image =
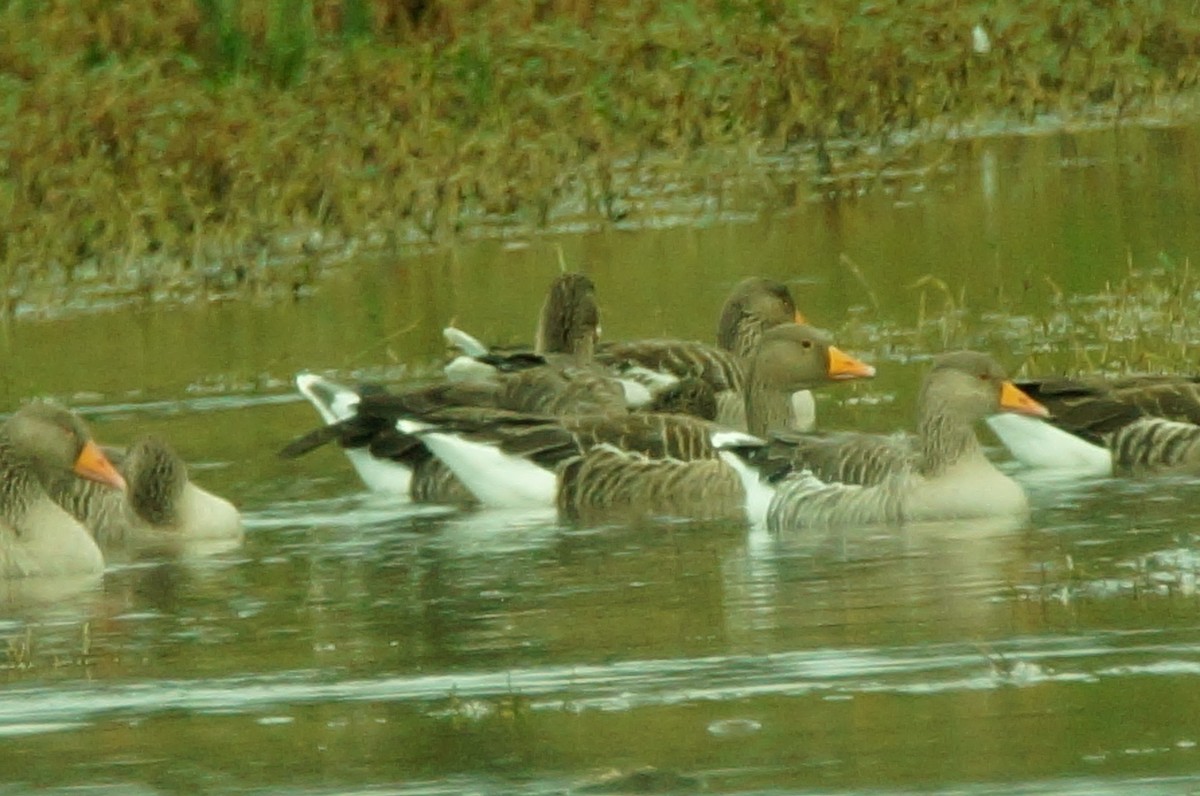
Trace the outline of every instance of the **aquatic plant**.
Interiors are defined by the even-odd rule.
[[[802,201],[809,191],[851,195],[885,181],[887,168],[911,158],[911,144],[969,130],[983,119],[1112,118],[1153,111],[1193,90],[1200,75],[1200,25],[1188,4],[1172,1],[957,3],[929,0],[903,5],[740,3],[717,0],[589,2],[554,0],[532,4],[305,0],[201,0],[194,4],[51,0],[0,7],[0,25],[19,34],[0,39],[0,209],[0,271],[7,307],[54,302],[82,287],[130,295],[196,295],[224,291],[294,295],[296,259],[307,259],[311,275],[349,250],[485,234],[504,226],[536,229],[575,219],[591,224],[634,223],[653,217],[657,195],[682,190],[768,207]]]

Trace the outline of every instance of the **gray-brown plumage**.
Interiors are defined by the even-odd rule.
[[[109,491],[120,494],[126,484],[93,440],[86,426],[76,415],[61,407],[47,403],[34,403],[20,409],[0,427],[0,578],[92,574],[103,570],[103,557],[95,542],[83,526],[52,500],[50,492],[83,479],[104,483]]]
[[[482,502],[501,506],[552,500],[567,517],[595,519],[602,515],[676,514],[705,518],[730,516],[735,495],[740,511],[745,498],[736,474],[721,457],[728,446],[761,446],[760,440],[690,416],[641,414],[546,417],[491,410],[415,413],[384,398],[364,398],[359,413],[370,412],[419,436],[438,457],[447,463]],[[804,326],[789,324],[768,330],[754,356],[756,378],[748,382],[747,410],[779,416],[786,410],[792,392],[843,378],[869,376],[874,371],[833,348],[824,334]]]
[[[746,429],[744,402],[744,364],[756,349],[765,330],[787,323],[793,323],[800,317],[788,287],[776,281],[752,276],[738,283],[723,304],[718,320],[717,345],[678,339],[651,339],[603,344],[597,353],[597,361],[608,366],[623,378],[641,383],[653,394],[674,380],[689,378],[705,382],[712,388],[717,404],[716,421],[732,428]]]
[[[285,446],[280,455],[291,459],[334,439],[349,452],[364,480],[374,488],[405,492],[413,501],[470,505],[475,499],[417,438],[395,430],[396,417],[420,416],[452,409],[477,408],[555,416],[577,414],[623,414],[627,411],[622,384],[592,361],[600,326],[600,316],[592,281],[584,275],[571,273],[558,276],[550,285],[539,315],[534,351],[511,354],[488,353],[461,358],[457,367],[448,367],[449,380],[390,393],[369,385],[353,390],[303,373],[296,382],[329,424]]]
[[[1179,375],[1134,375],[1111,380],[1095,377],[1042,379],[1022,381],[1019,386],[1050,409],[1049,423],[1089,445],[1108,452],[1108,462],[1100,451],[1089,453],[1086,448],[1038,431],[1038,426],[999,426],[993,422],[993,428],[1019,459],[1038,466],[1066,459],[1066,467],[1077,459],[1122,474],[1143,474],[1161,472],[1200,472],[1200,377]]]
[[[745,516],[745,493],[737,474],[725,462],[715,458],[684,460],[655,458],[603,444],[584,452],[566,462],[559,472],[556,504],[560,515],[565,519],[586,524],[607,520],[670,516],[704,520],[743,520]]]
[[[595,351],[595,360],[626,384],[626,400],[630,407],[646,411],[662,411],[663,405],[675,410],[707,413],[697,415],[736,428],[745,428],[743,397],[743,361],[755,350],[764,330],[783,323],[793,323],[799,316],[786,285],[754,276],[737,284],[722,306],[718,324],[717,345],[672,338],[601,343]],[[513,372],[539,367],[553,360],[553,352],[566,350],[559,330],[588,317],[587,303],[595,301],[589,287],[570,286],[549,297],[543,307],[534,352],[489,349],[458,330],[446,330],[461,348],[464,340],[470,340],[471,355],[457,358],[447,369],[452,374],[474,374],[491,371]],[[679,403],[670,396],[680,381],[706,384],[716,403],[715,411],[708,401]]]
[[[51,493],[53,498],[89,530],[103,549],[108,550],[127,543],[165,540],[238,539],[242,534],[240,515],[231,503],[201,488],[190,481],[186,464],[164,440],[154,436],[144,436],[124,450],[108,448],[108,455],[124,477],[128,487],[124,494],[87,481],[60,482]]]
[[[1051,413],[1051,421],[1057,426],[1092,441],[1099,441],[1101,437],[1141,418],[1158,418],[1200,425],[1200,377],[1164,375],[1138,375],[1109,380],[1097,378],[1022,380],[1017,385],[1036,400],[1044,404]]]
[[[787,459],[796,474],[779,479],[767,515],[768,528],[781,529],[811,526],[926,521],[1022,512],[1027,507],[1022,489],[987,460],[975,434],[974,425],[989,415],[1006,410],[1043,417],[1046,410],[1014,386],[991,357],[977,352],[962,351],[937,356],[919,395],[916,436],[841,435],[777,437],[767,451],[755,455]]]
[[[756,350],[762,334],[769,329],[784,323],[804,323],[788,288],[780,282],[760,277],[748,277],[737,284],[723,306],[718,320],[717,346],[741,359],[746,359]]]

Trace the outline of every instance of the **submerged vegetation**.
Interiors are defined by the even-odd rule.
[[[1118,118],[1176,108],[1200,79],[1200,21],[1190,1],[1090,0],[1063,2],[790,3],[768,0],[620,0],[531,0],[515,3],[437,0],[197,0],[183,3],[92,0],[8,0],[0,3],[0,213],[0,275],[7,306],[53,302],[81,287],[153,294],[268,285],[297,289],[317,273],[312,265],[351,251],[506,228],[537,229],[575,218],[595,223],[640,219],[646,197],[670,186],[720,199],[742,185],[758,207],[787,206],[816,189],[835,192],[846,174],[868,175],[905,158],[905,142],[939,139],[985,120],[1030,123],[1050,115],[1062,120]]]
[[[970,306],[963,283],[954,288],[942,280],[928,274],[906,288],[918,294],[918,313],[911,323],[882,322],[864,307],[852,312],[837,337],[853,350],[870,351],[872,359],[894,358],[905,359],[955,347],[977,348],[1020,356],[1020,371],[1027,374],[1070,373],[1118,376],[1133,373],[1192,372],[1200,353],[1200,325],[1193,310],[1200,298],[1200,284],[1188,260],[1177,262],[1163,254],[1155,264],[1129,262],[1126,274],[1093,295],[1068,295],[1047,280],[1046,299],[1029,299],[998,312]]]

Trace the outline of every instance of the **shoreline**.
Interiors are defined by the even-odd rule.
[[[347,258],[475,239],[657,223],[645,207],[672,195],[725,208],[753,192],[745,213],[769,212],[832,193],[871,190],[888,168],[922,169],[922,151],[971,137],[1144,123],[1144,118],[1196,119],[1200,31],[1183,6],[1093,13],[1085,21],[1058,7],[994,20],[987,4],[949,5],[927,16],[842,2],[816,15],[768,5],[757,11],[700,3],[553,4],[539,17],[509,7],[465,10],[432,2],[408,21],[382,16],[383,3],[347,2],[361,12],[354,37],[329,3],[308,3],[309,15],[284,21],[279,0],[246,1],[238,17],[220,17],[212,3],[144,11],[124,7],[80,10],[71,5],[1,12],[27,35],[0,47],[0,77],[11,89],[8,113],[0,112],[0,199],[5,221],[0,260],[3,317],[22,316],[78,300],[125,301],[299,296]],[[979,25],[989,31],[986,52],[975,38]],[[232,55],[221,43],[241,42]]]

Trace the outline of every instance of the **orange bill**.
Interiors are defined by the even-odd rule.
[[[122,490],[126,490],[126,483],[124,479],[98,446],[93,441],[87,441],[74,464],[73,471],[80,476]]]
[[[794,322],[797,324],[807,324],[807,321],[804,315],[799,310],[795,310],[794,315]]]
[[[828,351],[828,366],[827,375],[833,380],[846,380],[858,378],[870,378],[874,376],[876,371],[874,367],[857,360],[834,346],[829,346]]]
[[[1002,410],[1043,418],[1051,416],[1049,410],[1043,405],[1018,388],[1013,382],[1005,380],[1002,385],[1000,403]]]

